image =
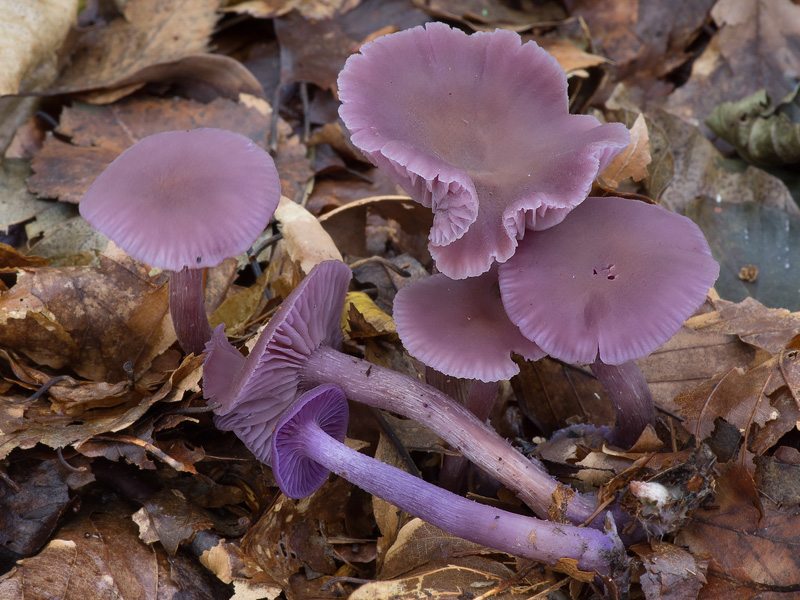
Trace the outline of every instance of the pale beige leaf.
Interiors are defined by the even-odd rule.
[[[17,93],[23,80],[30,75],[39,67],[46,64],[54,64],[57,51],[60,47],[70,28],[76,19],[78,10],[78,0],[0,0],[0,96]]]
[[[323,228],[317,219],[303,207],[283,195],[275,214],[275,218],[282,223],[283,239],[286,245],[288,253],[292,260],[300,263],[301,269],[307,274],[315,264],[328,260],[342,260],[342,256],[330,236]]]

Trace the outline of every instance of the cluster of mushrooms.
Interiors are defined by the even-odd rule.
[[[339,77],[340,114],[355,145],[376,165],[435,215],[428,243],[438,274],[401,289],[394,301],[394,318],[403,344],[412,356],[446,375],[488,383],[510,378],[518,372],[512,352],[534,361],[546,355],[590,366],[612,400],[617,420],[608,440],[628,448],[656,418],[648,386],[634,361],[661,346],[702,303],[719,272],[704,236],[692,221],[655,205],[616,197],[588,197],[594,179],[630,142],[628,130],[620,123],[602,124],[592,116],[569,114],[565,74],[552,56],[508,30],[468,35],[439,22],[377,38],[351,57]],[[579,569],[607,577],[624,577],[627,559],[614,525],[631,518],[615,505],[599,511],[594,497],[574,493],[566,509],[567,524],[548,521],[550,502],[559,484],[540,464],[525,457],[470,410],[432,386],[341,352],[340,319],[352,273],[343,261],[320,262],[281,304],[246,358],[228,342],[222,325],[211,331],[203,300],[203,269],[246,250],[269,223],[281,195],[278,175],[270,155],[246,137],[214,128],[153,134],[126,150],[94,182],[79,207],[84,218],[139,261],[170,270],[170,307],[178,339],[185,352],[204,353],[204,395],[214,408],[217,428],[234,431],[259,460],[271,465],[278,485],[289,497],[302,498],[315,492],[333,471],[367,491],[451,533],[486,546],[553,565],[563,558],[575,561]],[[343,443],[348,423],[348,400],[391,411],[423,424],[527,504],[538,519],[481,505],[351,449]]]

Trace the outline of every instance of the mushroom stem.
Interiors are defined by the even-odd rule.
[[[403,471],[357,452],[329,435],[323,428],[326,414],[319,416],[314,410],[313,399],[307,394],[298,400],[307,404],[287,422],[279,425],[275,432],[283,436],[294,461],[299,456],[305,456],[368,492],[437,527],[461,538],[505,552],[553,565],[562,559],[576,560],[579,569],[610,576],[620,554],[620,544],[609,535],[594,529],[550,522],[501,510],[460,497]],[[273,460],[280,459],[279,438],[277,434],[273,439]]]
[[[398,413],[429,428],[466,457],[511,490],[540,517],[547,518],[552,495],[556,490],[557,482],[536,463],[523,455],[467,409],[433,387],[399,373],[348,355],[326,346],[321,346],[314,350],[300,368],[299,377],[301,390],[307,390],[322,384],[331,383],[341,388],[349,399],[382,409]],[[582,523],[595,511],[595,502],[587,496],[577,494],[568,505],[567,517],[571,523]],[[592,526],[602,528],[602,522],[595,520]]]
[[[204,269],[194,269],[185,266],[182,270],[171,271],[169,286],[169,304],[175,332],[182,349],[187,353],[201,354],[204,350],[205,345],[212,335],[212,330],[206,313],[203,286]]]
[[[637,364],[633,360],[617,365],[609,365],[597,358],[590,368],[607,393],[614,409],[616,417],[616,424],[611,433],[611,442],[626,449],[631,447],[638,439],[647,426],[655,424],[655,409],[649,386]]]
[[[496,401],[499,389],[499,382],[483,382],[479,380],[472,380],[467,397],[464,403],[465,407],[481,421],[486,422]],[[446,489],[457,493],[462,488],[469,463],[465,456],[444,455],[439,475],[439,484]]]

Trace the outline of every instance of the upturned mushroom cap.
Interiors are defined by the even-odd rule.
[[[215,411],[215,423],[220,429],[233,430],[251,448],[263,443],[268,454],[267,441],[280,413],[296,398],[298,387],[298,371],[310,354],[321,345],[338,348],[342,342],[340,318],[348,285],[352,275],[350,268],[340,261],[324,261],[316,266],[287,297],[260,335],[248,357],[240,361],[233,355],[238,353],[226,339],[223,326],[218,326],[206,347],[207,354],[204,363],[204,394],[207,401],[221,404]],[[267,463],[269,455],[258,456]]]
[[[306,455],[302,448],[302,444],[297,442],[297,432],[307,427],[318,427],[330,436],[340,442],[344,441],[347,430],[349,415],[349,409],[345,395],[339,388],[333,385],[321,385],[301,395],[281,416],[276,425],[270,443],[271,464],[276,483],[285,495],[292,498],[305,498],[321,487],[328,477],[330,471]],[[255,455],[260,458],[259,454],[254,451]]]
[[[187,267],[211,267],[248,249],[271,219],[280,198],[280,181],[273,161],[269,154],[248,138],[230,131],[211,128],[203,128],[185,131],[168,131],[143,138],[118,156],[94,181],[80,203],[81,216],[133,257],[145,263],[174,271]]]
[[[472,378],[487,382],[510,378],[519,372],[519,368],[510,358],[512,351],[532,361],[542,358],[545,354],[537,345],[523,336],[518,327],[508,319],[501,301],[496,266],[483,275],[454,281],[441,273],[402,288],[394,298],[393,317],[400,337],[407,351],[427,365],[452,377]]]
[[[620,123],[601,124],[589,115],[569,115],[566,76],[556,60],[532,41],[522,44],[520,36],[510,31],[479,32],[469,36],[442,23],[434,23],[381,37],[362,46],[360,53],[349,58],[338,79],[341,117],[352,134],[352,142],[416,200],[435,212],[429,247],[440,271],[455,280],[487,272],[493,261],[504,262],[512,255],[526,228],[543,229],[555,224],[588,195],[593,179],[631,141],[627,129]]]
[[[568,362],[593,363],[597,357],[606,364],[621,364],[647,355],[668,340],[704,301],[719,272],[719,268],[701,231],[691,220],[658,206],[616,197],[598,198],[589,197],[558,226],[526,236],[513,257],[499,268],[500,291],[508,316],[528,338],[534,341],[548,354]]]

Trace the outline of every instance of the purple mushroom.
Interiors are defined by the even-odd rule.
[[[500,295],[496,265],[483,275],[457,280],[438,274],[416,283],[405,286],[394,296],[393,317],[403,345],[410,354],[432,368],[453,377],[478,379],[484,383],[508,379],[520,371],[509,355],[514,352],[530,360],[537,360],[546,355],[537,345],[522,335],[518,327],[507,318]]]
[[[226,130],[202,128],[185,131],[168,131],[143,138],[119,155],[94,181],[80,203],[80,212],[84,219],[136,259],[153,266],[170,270],[170,310],[178,339],[185,352],[201,353],[211,334],[203,297],[203,268],[216,266],[226,258],[242,253],[252,244],[271,219],[280,198],[280,181],[273,161],[267,152],[246,137]]]
[[[647,355],[668,340],[704,301],[719,272],[719,268],[701,231],[691,220],[658,206],[616,197],[590,198],[574,209],[558,226],[526,236],[513,257],[498,268],[502,299],[509,317],[525,335],[552,356],[565,361],[590,364],[614,405],[617,421],[613,436],[614,442],[624,446],[632,445],[648,423],[654,423],[654,408],[648,385],[634,361]]]
[[[608,576],[616,574],[625,567],[626,561],[623,548],[611,527],[609,532],[540,520],[483,505],[446,491],[405,472],[350,449],[343,442],[347,428],[348,408],[345,394],[334,385],[323,385],[308,391],[293,403],[280,418],[270,441],[271,452],[264,452],[265,441],[260,441],[261,447],[250,447],[258,458],[269,454],[275,479],[284,494],[293,498],[303,498],[317,490],[332,471],[370,493],[454,535],[505,552],[553,565],[562,559],[575,560],[579,569]]]
[[[206,347],[207,353],[204,363],[204,396],[220,405],[215,411],[215,422],[219,428],[234,431],[249,446],[269,437],[281,413],[301,392],[322,384],[336,384],[352,400],[401,414],[428,427],[477,465],[515,493],[540,516],[547,516],[552,494],[558,485],[538,464],[526,458],[464,407],[434,388],[402,374],[345,354],[336,349],[341,343],[340,318],[348,285],[352,275],[348,266],[339,261],[326,261],[317,265],[284,301],[264,330],[246,360],[227,340],[222,326],[217,327]],[[567,514],[572,522],[579,523],[594,513],[595,501],[587,496],[576,495],[570,503]]]
[[[487,272],[495,260],[502,263],[512,256],[526,229],[542,230],[556,224],[588,195],[593,180],[630,141],[628,130],[621,123],[600,124],[593,116],[569,114],[566,76],[555,59],[533,42],[522,43],[519,35],[505,29],[468,35],[439,22],[387,35],[363,45],[359,54],[350,57],[339,76],[340,114],[356,146],[416,200],[434,211],[434,223],[429,236],[429,249],[440,271],[455,280]]]

